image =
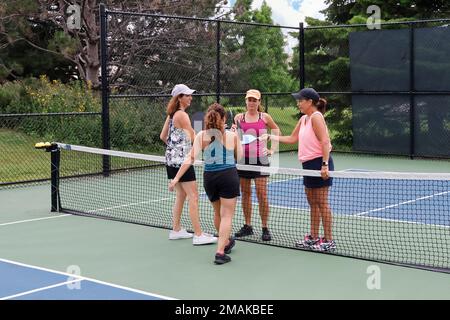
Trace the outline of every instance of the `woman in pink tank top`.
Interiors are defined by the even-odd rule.
[[[284,143],[293,144],[298,142],[298,156],[299,160],[302,164],[303,169],[314,170],[320,170],[321,177],[312,177],[304,176],[303,181],[308,202],[310,207],[311,223],[311,229],[309,234],[305,235],[304,239],[297,242],[296,245],[301,248],[310,249],[321,251],[335,251],[336,245],[332,235],[332,215],[328,200],[329,188],[332,184],[332,178],[329,177],[329,172],[334,170],[333,160],[330,155],[332,148],[326,123],[323,116],[326,106],[326,100],[321,98],[317,92],[311,88],[304,88],[300,92],[292,94],[297,101],[297,105],[303,114],[290,136],[265,135],[260,138],[266,140],[270,139]],[[319,237],[319,229],[322,221],[324,232],[324,237]]]
[[[242,197],[242,204],[245,222],[244,226],[234,235],[237,237],[243,237],[253,235],[253,228],[251,224],[252,208],[252,192],[251,183],[254,179],[258,204],[262,227],[262,234],[261,239],[264,241],[271,241],[271,235],[268,228],[269,207],[267,195],[267,181],[269,176],[252,171],[238,170]],[[246,101],[246,112],[236,115],[234,129],[239,128],[242,134],[252,135],[258,137],[267,133],[269,128],[274,132],[279,132],[279,128],[270,115],[262,112],[261,99],[261,93],[257,90],[252,89],[247,91],[245,99]],[[267,141],[254,140],[254,142],[244,145],[244,164],[263,166],[269,166],[269,156],[273,155],[273,150],[267,148]]]

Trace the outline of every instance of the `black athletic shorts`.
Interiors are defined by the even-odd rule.
[[[240,196],[240,187],[239,178],[237,173],[237,169],[235,167],[219,171],[204,171],[204,188],[207,195],[210,201],[213,202],[217,201],[220,198],[231,199]]]
[[[329,179],[325,180],[321,177],[309,177],[305,176],[303,182],[304,186],[307,188],[319,188],[329,186],[333,185],[332,184],[332,178],[327,178]],[[319,157],[302,163],[303,169],[314,170],[321,170],[322,164],[322,157]],[[329,171],[334,171],[334,165],[332,157],[330,155],[328,163]]]
[[[185,182],[196,181],[196,177],[194,167],[191,165],[187,171],[185,173],[180,179],[179,182]],[[166,164],[166,167],[168,179],[172,179],[175,178],[175,177],[178,172],[180,168],[179,167],[175,167],[167,166]]]
[[[269,160],[267,156],[261,156],[263,157],[253,158],[244,158],[244,164],[248,165],[263,166],[270,166]],[[267,177],[270,175],[267,173],[261,173],[253,171],[239,170],[238,171],[239,178],[252,179],[263,177]]]

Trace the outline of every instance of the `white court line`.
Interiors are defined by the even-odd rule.
[[[38,292],[46,290],[51,289],[65,285],[72,284],[74,283],[83,281],[83,279],[75,279],[77,280],[73,280],[60,283],[52,285],[45,287],[38,288],[36,289],[23,292],[14,295],[3,297],[1,297],[0,300],[4,300],[13,299],[18,297],[27,295]]]
[[[355,214],[353,215],[357,216],[361,216],[367,214],[371,212],[375,212],[385,210],[391,208],[400,206],[406,204],[412,203],[423,200],[428,199],[439,196],[444,195],[450,193],[450,191],[446,191],[444,192],[422,197],[415,199],[399,203],[392,205],[386,206],[381,208],[373,209]]]
[[[364,169],[350,168],[349,169],[345,169],[341,171],[344,172],[378,172],[380,171],[374,170]]]
[[[0,258],[0,262],[3,262],[12,264],[25,267],[34,269],[53,273],[67,276],[70,279],[74,279],[68,282],[71,283],[75,281],[75,279],[85,280],[112,287],[133,292],[145,295],[156,297],[163,299],[172,300],[178,300],[176,298],[161,295],[141,290],[123,286],[87,277],[84,277],[59,271],[41,267],[36,266],[5,259]]]
[[[398,219],[374,217],[366,216],[357,216],[354,214],[336,214],[339,216],[343,216],[351,218],[351,217],[355,217],[357,218],[370,220],[383,221],[389,222],[400,223],[415,225],[421,225],[431,227],[436,227],[441,228],[450,229],[450,225],[431,224],[423,222],[413,221],[402,220]]]
[[[173,197],[170,197],[166,198],[153,200],[145,201],[134,203],[121,205],[110,207],[87,211],[87,213],[93,213],[98,212],[115,209],[139,205],[142,204],[159,202],[168,200],[173,199]]]
[[[0,224],[0,226],[12,225],[17,224],[29,222],[44,220],[52,219],[57,218],[69,216],[71,216],[71,214],[62,214],[64,215],[59,215],[48,217],[44,217],[40,218],[30,219],[18,221],[16,221],[5,223]]]

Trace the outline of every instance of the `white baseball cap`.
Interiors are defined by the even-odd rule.
[[[181,94],[190,95],[196,91],[196,90],[191,89],[187,86],[184,84],[176,84],[172,90],[171,94],[174,98],[175,97]]]

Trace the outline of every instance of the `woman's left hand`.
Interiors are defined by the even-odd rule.
[[[325,180],[327,180],[329,177],[329,173],[328,166],[322,166],[321,169],[321,177]]]
[[[178,181],[176,178],[174,179],[170,182],[168,187],[169,191],[174,191],[175,187],[175,186],[178,182]]]

